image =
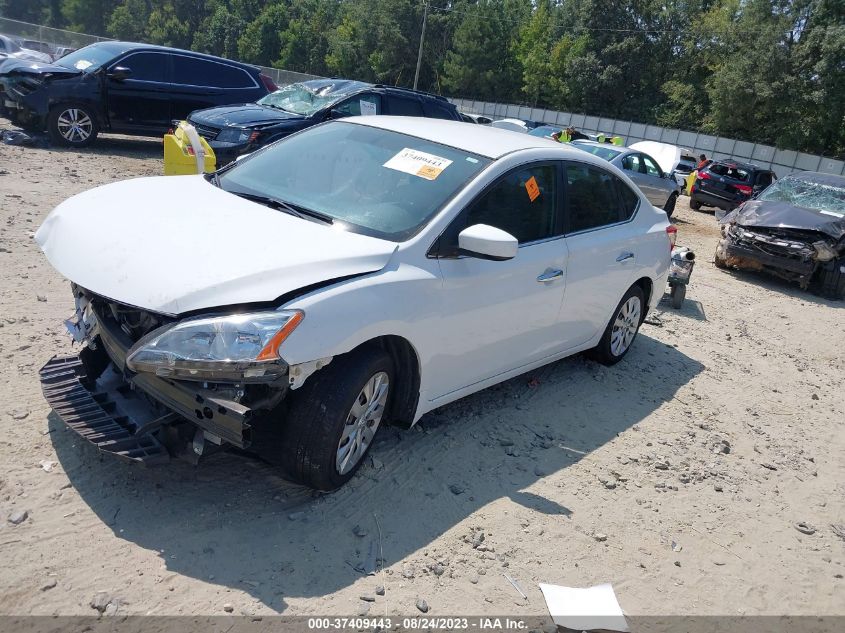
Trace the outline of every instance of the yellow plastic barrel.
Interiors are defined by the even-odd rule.
[[[164,175],[187,175],[213,172],[216,167],[216,157],[213,150],[204,138],[200,137],[192,126],[183,120],[176,128],[173,133],[164,135]]]

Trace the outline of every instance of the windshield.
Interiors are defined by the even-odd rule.
[[[0,37],[0,50],[5,50],[6,52],[13,53],[21,51],[21,47],[14,41],[8,38],[4,37]]]
[[[550,137],[554,133],[562,131],[560,128],[556,128],[552,126],[540,126],[529,131],[529,135],[540,137]]]
[[[254,154],[220,174],[219,183],[224,190],[273,198],[326,215],[350,230],[394,241],[402,241],[412,236],[466,183],[490,163],[489,159],[404,134],[347,122],[333,122],[313,127]]]
[[[571,144],[577,147],[577,148],[597,156],[605,160],[610,161],[616,157],[622,152],[603,145],[595,145],[587,143],[579,143],[576,141]]]
[[[322,109],[344,95],[332,90],[334,85],[326,85],[316,90],[300,83],[289,85],[258,100],[259,104],[277,108],[300,115],[308,116]]]
[[[845,187],[839,187],[806,181],[798,178],[788,176],[785,178],[777,181],[764,190],[758,197],[759,200],[770,201],[780,201],[804,208],[820,211],[841,217],[845,217]]]
[[[62,57],[54,63],[63,67],[84,71],[89,70],[93,71],[110,61],[115,57],[115,51],[113,50],[101,47],[96,45],[91,45],[70,53]]]

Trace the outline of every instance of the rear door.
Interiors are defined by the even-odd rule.
[[[623,169],[631,179],[653,204],[658,206],[662,206],[664,202],[657,203],[655,200],[655,193],[653,184],[646,171],[645,156],[641,153],[631,153],[623,158],[621,162]]]
[[[166,131],[171,121],[171,76],[172,72],[170,54],[162,51],[134,51],[109,64],[107,71],[119,66],[130,68],[131,74],[128,78],[120,80],[105,76],[108,120],[112,131],[136,133],[157,133]]]
[[[642,154],[641,157],[645,171],[645,175],[642,175],[644,192],[654,206],[661,208],[665,205],[669,195],[667,191],[667,184],[674,181],[667,180],[657,162],[652,158],[646,154]]]
[[[215,106],[250,103],[259,98],[263,93],[256,78],[242,68],[222,61],[211,60],[179,53],[173,55],[173,119],[185,119],[191,111]]]
[[[568,250],[567,285],[560,317],[566,337],[566,347],[571,348],[586,343],[605,328],[617,304],[634,281],[637,268],[637,259],[642,242],[642,231],[632,220],[641,199],[630,187],[612,173],[593,165],[571,161],[566,163],[565,196],[566,241]]]

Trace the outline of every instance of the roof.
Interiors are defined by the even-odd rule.
[[[610,149],[612,149],[621,153],[628,151],[638,151],[626,146],[615,145],[611,143],[594,141],[592,140],[576,139],[570,142],[574,145],[584,145],[604,147]]]
[[[419,117],[383,116],[346,117],[343,121],[389,130],[414,136],[489,158],[496,159],[513,152],[535,148],[556,148],[569,152],[576,152],[551,139],[532,136],[525,133],[449,120]]]
[[[245,69],[258,70],[258,67],[252,65],[218,56],[165,46],[150,44],[120,41],[103,41],[88,45],[114,51],[115,56],[132,50],[149,50],[185,54],[200,58],[216,61],[224,60],[228,63]]]
[[[845,176],[841,176],[833,174],[818,172],[799,172],[790,173],[788,177],[801,180],[807,182],[834,187],[845,188]]]

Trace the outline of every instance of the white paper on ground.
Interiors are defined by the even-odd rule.
[[[624,615],[613,590],[612,586],[608,583],[588,588],[574,588],[540,583],[539,585],[554,623],[565,628],[579,631],[604,630],[625,632],[629,631]]]

